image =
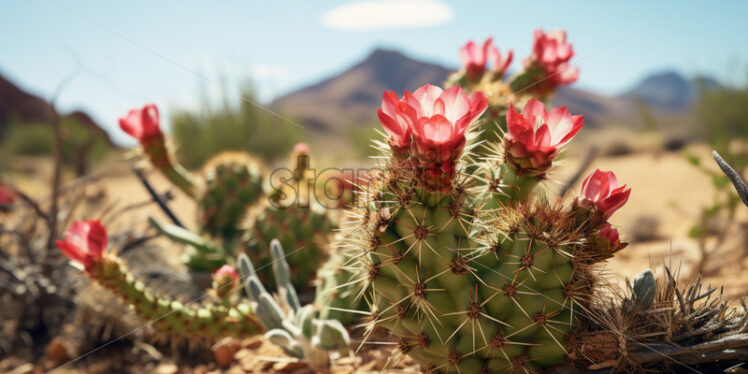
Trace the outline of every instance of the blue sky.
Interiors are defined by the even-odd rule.
[[[252,76],[263,101],[346,69],[378,46],[398,49],[414,57],[455,67],[459,66],[458,49],[468,39],[483,39],[491,34],[502,52],[512,48],[515,53],[514,69],[529,52],[534,28],[566,28],[577,53],[576,62],[582,71],[577,86],[606,94],[618,94],[651,72],[672,69],[688,75],[703,73],[729,83],[745,83],[748,60],[748,33],[743,30],[748,1],[577,1],[572,4],[555,1],[453,1],[419,0],[328,1],[187,1],[183,0],[108,2],[93,0],[5,0],[0,3],[0,72],[34,93],[49,97],[61,80],[78,65],[83,69],[66,88],[58,103],[63,110],[81,108],[88,111],[122,143],[132,144],[117,129],[116,118],[130,108],[151,100],[160,105],[168,122],[168,111],[199,106],[202,97],[217,98],[220,84],[227,84],[229,95],[236,97],[238,83]],[[396,5],[402,12],[392,11],[393,1]]]

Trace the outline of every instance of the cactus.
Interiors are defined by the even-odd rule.
[[[275,297],[268,293],[260,280],[250,259],[241,253],[237,261],[246,292],[250,299],[257,304],[257,317],[266,330],[265,336],[268,340],[282,348],[288,355],[305,360],[311,368],[319,372],[327,370],[329,366],[329,352],[338,352],[347,350],[350,344],[348,333],[340,322],[334,319],[316,318],[313,305],[307,305],[302,307],[291,280],[290,268],[285,259],[285,254],[279,240],[271,240],[270,247],[272,258],[272,268],[278,291]]]
[[[480,94],[467,95],[457,86],[444,90],[426,85],[400,99],[385,92],[380,118],[388,134],[391,153],[383,175],[370,182],[363,201],[353,215],[354,222],[345,234],[343,247],[350,248],[348,256],[359,261],[354,279],[362,279],[373,300],[369,329],[380,325],[400,339],[399,349],[431,372],[485,373],[541,370],[563,363],[567,358],[567,338],[575,326],[574,312],[588,305],[596,278],[591,265],[608,257],[625,246],[606,219],[627,200],[629,191],[618,185],[613,174],[598,171],[585,180],[582,196],[571,207],[551,206],[535,187],[545,179],[559,150],[582,126],[582,116],[571,116],[564,107],[547,113],[539,101],[530,99],[521,115],[511,106],[507,114],[508,133],[504,135],[501,153],[493,154],[477,166],[469,166],[462,152],[466,145],[466,130],[488,107],[488,100]],[[541,136],[545,130],[554,136]]]
[[[210,159],[202,169],[205,185],[204,191],[198,200],[198,219],[201,232],[230,243],[238,236],[240,223],[246,214],[249,207],[261,199],[264,174],[260,163],[247,153],[243,152],[223,152]]]
[[[329,248],[331,232],[336,227],[325,206],[317,200],[309,164],[310,160],[308,147],[301,142],[295,146],[291,156],[291,166],[293,170],[289,178],[280,180],[277,187],[271,179],[273,191],[268,201],[256,209],[253,215],[246,218],[245,225],[248,229],[244,239],[245,251],[254,263],[261,269],[258,274],[259,278],[271,291],[275,289],[274,279],[269,270],[271,258],[266,249],[270,247],[271,240],[278,239],[283,247],[288,250],[288,261],[291,266],[291,279],[294,286],[302,292],[310,290],[318,269],[326,259]]]
[[[58,241],[57,245],[64,254],[80,265],[90,279],[116,295],[140,316],[151,323],[156,330],[176,337],[193,338],[217,338],[225,336],[248,337],[262,333],[263,329],[254,313],[252,304],[240,302],[237,306],[213,305],[195,306],[179,302],[162,296],[158,296],[148,287],[129,272],[124,262],[114,255],[104,253],[107,241],[106,230],[97,219],[95,221],[75,222],[71,228],[66,231],[65,241]]]
[[[346,255],[344,250],[339,253],[332,254],[319,270],[317,276],[319,282],[316,288],[314,304],[320,309],[319,316],[323,319],[335,319],[347,326],[365,314],[366,306],[365,300],[359,295],[361,290],[353,286],[357,283],[353,277],[357,272],[354,267],[359,263]]]
[[[320,265],[324,262],[329,244],[329,236],[334,226],[324,209],[315,203],[310,206],[292,206],[287,208],[277,207],[268,204],[251,219],[245,242],[246,250],[253,262],[257,264],[262,269],[266,269],[272,260],[265,248],[269,248],[271,240],[277,238],[284,247],[289,249],[288,261],[291,265],[291,275],[292,283],[300,290],[308,290],[311,286],[311,282],[314,278]],[[258,276],[271,290],[275,290],[275,283],[269,270],[260,270]]]

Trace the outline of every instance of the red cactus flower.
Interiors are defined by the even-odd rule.
[[[0,184],[0,205],[7,205],[12,204],[15,200],[16,196],[16,192],[12,189],[2,184]]]
[[[138,140],[142,144],[147,142],[151,139],[162,135],[160,128],[159,112],[155,104],[146,104],[143,108],[130,110],[126,116],[119,118],[119,124],[122,130]]]
[[[481,76],[485,72],[487,63],[491,61],[493,70],[501,75],[506,71],[513,58],[513,52],[510,50],[504,60],[502,56],[498,50],[493,44],[493,38],[487,38],[482,47],[472,41],[470,41],[460,48],[460,54],[467,76],[471,79]]]
[[[459,86],[454,86],[444,90],[436,86],[428,84],[419,88],[411,94],[408,90],[405,91],[404,105],[400,105],[402,111],[409,117],[417,151],[422,155],[434,153],[443,160],[451,157],[455,151],[461,151],[465,141],[465,132],[472,123],[483,114],[488,105],[488,99],[480,92],[474,92],[469,98]]]
[[[608,241],[608,247],[611,253],[614,253],[625,248],[629,243],[621,243],[618,230],[614,228],[609,224],[605,224],[600,230],[599,234],[601,239],[604,239]]]
[[[389,137],[388,142],[395,152],[406,152],[411,142],[411,128],[412,126],[411,119],[404,114],[399,108],[401,101],[395,92],[391,90],[383,93],[381,108],[377,110],[378,117]]]
[[[537,88],[541,90],[549,90],[559,85],[571,84],[577,80],[579,72],[578,68],[569,64],[569,60],[574,56],[574,51],[571,44],[567,42],[567,39],[565,30],[555,30],[544,33],[542,29],[537,29],[534,34],[534,40],[532,53],[524,62],[526,68],[530,67],[532,64],[536,64],[543,69],[544,75],[547,80]]]
[[[547,170],[561,147],[570,141],[583,126],[584,117],[580,115],[571,115],[567,107],[554,108],[550,112],[546,112],[544,104],[533,98],[527,102],[521,116],[511,103],[506,116],[508,131],[504,137],[504,143],[508,159],[523,170],[543,173]]]
[[[239,286],[239,275],[237,269],[233,266],[226,264],[217,270],[213,275],[213,287],[219,296],[224,297],[232,294]]]
[[[618,187],[618,182],[614,173],[610,171],[604,172],[597,169],[584,180],[581,191],[581,205],[593,205],[603,213],[605,221],[617,210],[625,204],[629,197],[631,189],[626,189],[626,185]]]
[[[81,221],[75,221],[69,229],[65,233],[65,241],[55,241],[58,248],[69,258],[74,261],[78,262],[87,268],[93,264],[101,260],[102,256],[107,244],[107,237],[106,228],[101,224],[100,220]]]

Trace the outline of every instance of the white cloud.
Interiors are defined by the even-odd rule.
[[[365,0],[345,3],[324,13],[322,17],[322,22],[326,27],[350,31],[366,31],[393,28],[413,28],[439,25],[447,23],[453,19],[453,11],[448,5],[436,0]]]

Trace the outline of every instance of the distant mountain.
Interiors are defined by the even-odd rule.
[[[271,106],[302,121],[308,126],[320,131],[329,131],[338,132],[354,124],[368,123],[376,119],[376,110],[381,102],[381,97],[384,90],[394,90],[401,93],[406,89],[412,89],[428,83],[441,84],[447,77],[451,70],[438,65],[415,60],[393,50],[377,49],[361,62],[339,74],[315,84],[290,93],[275,100]]]
[[[436,64],[418,61],[394,50],[377,49],[361,62],[339,74],[280,97],[271,104],[274,108],[301,121],[315,131],[341,133],[351,126],[364,124],[376,121],[376,110],[380,105],[382,91],[392,89],[399,93],[406,89],[413,89],[427,83],[442,85],[452,70]],[[620,96],[607,96],[571,87],[561,87],[551,102],[557,106],[568,106],[572,113],[584,113],[587,126],[598,126],[604,124],[604,119],[612,116],[628,118],[637,115],[636,104],[640,100],[647,104],[654,113],[684,112],[698,95],[699,85],[695,79],[687,79],[675,72],[664,72],[648,77]],[[718,84],[711,79],[703,79],[707,87],[714,87]]]
[[[0,140],[10,124],[15,121],[33,125],[47,124],[51,122],[52,114],[48,102],[41,98],[25,91],[0,74]],[[63,118],[72,118],[99,136],[105,139],[108,144],[113,145],[107,133],[86,113],[82,111],[75,111],[67,114],[62,114]]]
[[[670,111],[681,111],[687,109],[698,96],[702,85],[707,88],[713,88],[720,85],[714,80],[709,78],[703,78],[687,79],[678,73],[670,71],[667,71],[651,75],[619,97],[628,100],[640,100],[646,103],[651,107],[661,110]]]

